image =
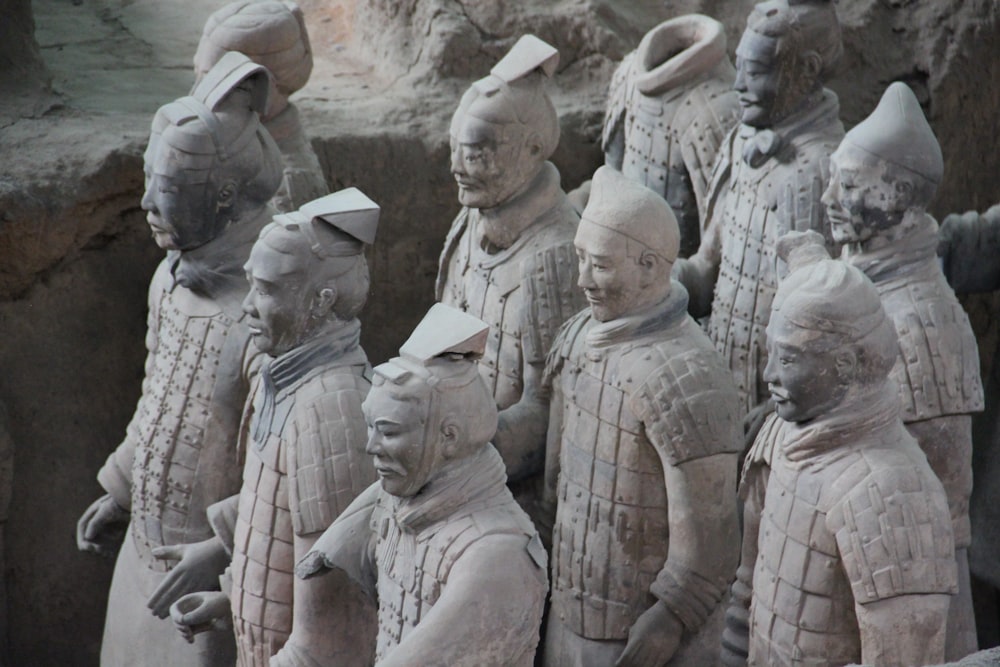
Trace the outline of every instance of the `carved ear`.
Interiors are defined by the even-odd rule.
[[[227,180],[221,184],[218,191],[217,198],[217,209],[221,210],[233,207],[237,193],[237,188],[235,182],[231,180]]]
[[[337,299],[338,294],[334,285],[330,284],[318,290],[314,296],[313,303],[310,314],[315,319],[320,319],[324,318],[332,311]]]
[[[448,460],[457,458],[459,454],[458,450],[463,440],[463,430],[457,420],[453,416],[448,416],[443,419],[440,427],[442,440],[442,451],[444,458]]]
[[[803,71],[808,77],[810,81],[818,81],[823,68],[823,60],[819,53],[815,51],[809,50],[801,55]]]
[[[857,373],[858,360],[857,351],[851,346],[846,346],[837,352],[835,363],[838,373],[839,379],[842,384],[847,384],[853,381]]]
[[[541,136],[537,131],[532,130],[528,135],[525,144],[531,156],[537,158],[543,154],[544,146]]]
[[[653,252],[644,249],[636,261],[642,270],[642,285],[646,287],[663,279],[663,272],[659,270],[661,264],[667,261],[662,257]],[[670,272],[668,268],[666,275],[668,278]]]
[[[897,203],[900,209],[906,208],[910,208],[914,200],[915,186],[911,179],[906,177],[899,177],[895,182],[894,186]]]

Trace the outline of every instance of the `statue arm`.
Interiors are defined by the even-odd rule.
[[[736,578],[731,587],[729,600],[721,642],[721,662],[726,667],[744,667],[748,658],[749,646],[749,611],[753,590],[753,574],[757,559],[759,530],[769,469],[760,463],[748,459],[740,487],[742,501],[743,527],[739,565],[736,571]]]
[[[699,318],[710,315],[715,283],[718,277],[721,260],[721,221],[716,217],[711,220],[703,233],[698,251],[688,258],[678,258],[672,269],[672,280],[678,280],[689,292],[689,312],[692,317]]]
[[[500,412],[497,433],[493,442],[504,459],[509,479],[516,480],[539,472],[544,468],[548,413],[548,390],[543,377],[549,352],[560,347],[563,336],[561,327],[585,307],[583,292],[577,286],[577,260],[574,247],[569,242],[539,251],[522,264],[522,287],[524,291],[520,323],[523,359],[522,370],[522,395],[517,403]]]
[[[861,639],[863,661],[889,665],[932,664],[943,660],[950,595],[958,591],[951,520],[943,487],[927,466],[925,470],[889,467],[876,470],[844,493],[826,515],[826,526],[835,536],[844,571],[851,586]]]
[[[668,496],[668,513],[670,545],[668,558],[651,591],[675,613],[689,632],[697,632],[718,603],[732,578],[739,558],[736,492],[737,455],[733,453],[720,453],[671,465],[664,460],[664,475]]]
[[[523,535],[496,534],[483,537],[468,547],[452,566],[439,598],[417,626],[376,667],[397,667],[421,665],[477,666],[485,664],[517,664],[536,649],[547,585],[545,564],[536,562],[527,549],[528,538]]]
[[[902,595],[855,606],[861,638],[862,662],[890,667],[940,663],[944,661],[945,631],[951,596],[945,593]]]
[[[270,661],[271,667],[320,667],[324,665],[362,666],[371,664],[375,646],[377,630],[375,602],[344,570],[334,569],[325,576],[307,579],[293,578],[293,623],[290,635],[284,646]],[[294,536],[294,549],[296,561],[306,555],[315,545],[321,532]]]
[[[125,438],[111,454],[97,474],[98,481],[119,507],[127,511],[131,510],[132,468],[136,447],[134,432],[137,428],[136,421],[139,415],[134,415],[126,428]],[[148,293],[148,304],[147,327],[145,342],[147,353],[144,365],[145,374],[142,383],[142,394],[147,393],[155,367],[155,361],[159,343],[159,311],[161,299],[170,279],[168,260],[163,260],[158,267],[151,281]]]
[[[542,470],[545,462],[545,436],[547,428],[548,404],[547,396],[540,389],[542,370],[539,364],[526,363],[522,370],[523,392],[520,400],[499,413],[498,428],[493,440],[495,446],[503,458],[509,480],[514,481],[527,477]]]

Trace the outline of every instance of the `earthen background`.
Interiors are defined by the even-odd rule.
[[[0,545],[8,597],[0,622],[9,650],[1,665],[96,665],[112,562],[75,550],[76,518],[100,492],[94,473],[119,441],[136,402],[142,373],[146,286],[160,253],[150,239],[139,204],[142,186],[141,155],[155,108],[187,92],[192,81],[191,60],[204,19],[225,0],[0,0],[0,403],[6,407],[14,467],[12,496]],[[697,10],[724,21],[733,51],[752,1],[549,0],[301,0],[313,41],[317,64],[310,85],[295,96],[332,189],[357,185],[383,206],[382,225],[371,258],[373,290],[363,317],[363,341],[373,363],[391,356],[430,304],[438,252],[458,202],[448,170],[447,123],[463,89],[486,72],[523,32],[533,32],[558,47],[563,60],[552,90],[564,135],[554,160],[562,171],[564,188],[573,188],[596,168],[604,91],[616,61],[655,23]],[[872,110],[886,84],[902,79],[915,89],[943,146],[947,174],[933,209],[936,214],[984,208],[999,201],[997,137],[1000,133],[1000,6],[992,0],[839,0],[838,10],[844,29],[845,59],[831,86],[841,98],[843,120],[850,127]],[[994,297],[967,299],[987,365],[996,340]],[[0,474],[8,470],[10,456],[0,446]]]

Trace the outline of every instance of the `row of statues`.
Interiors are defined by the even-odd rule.
[[[289,96],[307,80],[312,58],[301,10],[276,0],[239,0],[211,15],[195,59],[198,80],[190,94],[158,109],[145,155],[147,221],[165,256],[150,284],[146,374],[134,419],[97,478],[107,493],[88,507],[77,527],[80,548],[117,555],[102,648],[101,665],[543,665],[554,667],[629,665],[925,665],[965,656],[977,648],[969,580],[972,414],[983,409],[976,340],[938,262],[938,225],[926,212],[944,170],[940,148],[910,88],[893,82],[871,115],[845,135],[836,96],[822,85],[843,51],[834,6],[823,0],[767,0],[754,7],[731,65],[721,24],[700,14],[673,19],[652,30],[613,75],[603,138],[606,162],[586,185],[567,195],[549,158],[559,142],[559,119],[544,85],[558,68],[558,51],[529,34],[463,95],[450,124],[451,166],[462,208],[443,243],[434,305],[392,359],[372,368],[358,341],[370,281],[364,250],[375,243],[380,207],[355,187],[328,195]]]

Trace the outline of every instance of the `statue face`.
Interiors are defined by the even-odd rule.
[[[848,243],[865,241],[900,223],[909,204],[909,193],[913,185],[898,173],[900,169],[844,141],[832,155],[830,163],[830,182],[820,201],[825,205],[830,224],[832,237],[839,243]]]
[[[767,342],[768,360],[762,377],[767,383],[779,417],[787,421],[801,423],[826,414],[841,404],[846,394],[848,386],[838,363],[838,356],[843,348],[829,349],[823,338],[830,335],[806,329],[791,323],[778,311],[773,314],[767,329]]]
[[[462,206],[489,210],[507,201],[522,190],[537,171],[537,165],[521,158],[528,153],[522,150],[526,137],[524,128],[515,124],[500,125],[482,120],[458,110],[453,118],[450,131],[451,161],[451,170],[459,188],[458,198]]]
[[[619,318],[642,309],[650,299],[643,299],[645,284],[643,271],[639,262],[629,257],[626,237],[610,229],[592,223],[584,219],[580,222],[574,242],[579,262],[579,274],[578,285],[583,289],[595,319],[604,322]]]
[[[738,99],[742,110],[741,123],[758,128],[770,128],[788,116],[799,104],[812,83],[801,80],[806,74],[796,71],[797,58],[787,52],[781,55],[775,53],[775,41],[756,38],[752,31],[747,30],[736,52],[736,76],[733,87],[738,94]]]
[[[147,213],[147,220],[155,241],[160,248],[167,250],[191,250],[214,239],[222,230],[223,225],[218,214],[219,194],[212,182],[190,182],[191,157],[170,148],[161,137],[152,157],[153,164],[145,164],[146,190],[140,204]]]
[[[439,431],[436,424],[427,425],[428,402],[415,399],[406,400],[394,394],[388,383],[372,387],[362,406],[368,428],[369,437],[365,452],[374,457],[374,465],[383,489],[394,496],[409,497],[419,492],[432,478],[437,471],[439,457],[435,454],[439,446],[438,442],[430,442],[426,439]]]
[[[306,248],[294,254],[278,252],[267,243],[266,238],[254,244],[245,269],[250,288],[243,302],[243,310],[248,316],[247,324],[254,344],[260,351],[273,356],[279,356],[307,342],[317,327],[319,319],[312,315],[316,291],[305,271],[308,259]]]

